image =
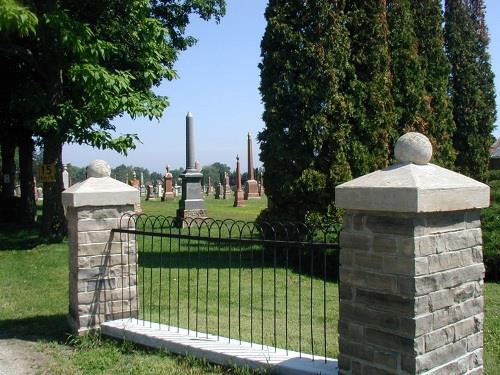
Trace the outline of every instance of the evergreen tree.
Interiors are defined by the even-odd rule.
[[[448,84],[451,68],[444,50],[444,38],[442,26],[443,21],[440,0],[420,0],[411,2],[413,10],[414,28],[417,41],[417,47],[423,83],[424,95],[423,100],[424,120],[427,127],[424,132],[429,138],[433,145],[433,157],[436,163],[448,168],[453,168],[456,154],[453,145],[453,134],[455,130],[451,104],[448,94]]]
[[[418,41],[415,31],[415,27],[410,0],[388,0],[388,18],[390,34],[389,38],[391,59],[391,67],[393,79],[393,95],[397,111],[397,120],[396,129],[398,136],[409,131],[417,131],[428,135],[428,124],[426,120],[424,75],[422,69],[418,46]]]
[[[258,136],[261,146],[261,157],[266,171],[264,181],[267,195],[270,201],[268,210],[260,216],[267,219],[310,220],[314,221],[334,214],[334,186],[352,177],[347,155],[349,148],[351,105],[346,93],[352,73],[349,62],[349,37],[345,27],[346,19],[339,1],[323,0],[312,1],[292,0],[288,1],[270,0],[265,13],[267,25],[261,45],[262,62],[260,91],[263,99],[265,128]]]
[[[457,129],[454,138],[454,145],[457,152],[456,167],[462,173],[477,179],[485,180],[489,159],[489,147],[493,141],[492,133],[496,116],[494,83],[488,51],[488,34],[485,22],[484,0],[445,0],[445,39],[446,51],[452,66],[452,72],[450,80],[450,92],[453,104],[453,114]]]
[[[388,40],[388,30],[386,4],[386,0],[351,0],[346,3],[347,26],[349,31],[351,42],[351,62],[356,74],[355,78],[351,83],[351,95],[354,107],[352,128],[350,162],[354,177],[385,167],[389,164],[393,141],[396,116],[391,90],[392,86]]]

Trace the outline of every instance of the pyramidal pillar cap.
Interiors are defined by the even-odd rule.
[[[62,193],[62,202],[64,207],[103,206],[130,205],[139,203],[140,199],[139,195],[139,191],[135,188],[110,177],[111,169],[108,163],[103,160],[93,160],[87,168],[87,179],[79,183],[73,185]]]
[[[432,156],[432,146],[429,140],[425,135],[414,132],[408,132],[398,139],[395,146],[395,158],[400,162],[385,169],[371,173],[337,186],[335,190],[335,203],[337,207],[352,210],[398,212],[416,213],[433,212],[442,212],[483,208],[489,206],[490,196],[490,190],[489,186],[470,178],[430,163]]]

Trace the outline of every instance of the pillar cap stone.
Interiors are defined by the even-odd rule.
[[[64,207],[101,206],[131,205],[139,203],[140,199],[139,192],[136,188],[114,179],[109,176],[110,170],[109,166],[106,162],[99,160],[91,163],[87,169],[88,178],[81,182],[73,185],[62,193],[62,202]]]
[[[489,206],[490,198],[490,190],[489,186],[468,177],[427,162],[431,157],[432,148],[426,137],[418,133],[410,133],[400,138],[396,146],[396,156],[403,162],[384,169],[366,175],[337,186],[335,190],[335,203],[337,207],[352,210],[419,213],[424,212],[441,212],[483,208]]]

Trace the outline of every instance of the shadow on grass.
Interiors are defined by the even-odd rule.
[[[32,249],[43,242],[39,237],[38,232],[38,226],[24,226],[10,223],[0,225],[0,251],[13,250],[27,250]]]
[[[15,338],[30,341],[50,341],[65,342],[68,336],[70,329],[67,320],[66,315],[62,314],[55,314],[57,315],[31,317],[18,319],[10,319],[0,320],[0,339]]]

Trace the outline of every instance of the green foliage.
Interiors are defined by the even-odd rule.
[[[481,214],[483,241],[484,260],[486,269],[486,278],[489,280],[493,280],[500,281],[500,205],[500,171],[490,171],[488,185],[489,183],[491,190],[491,204],[489,208],[483,209]]]
[[[260,90],[264,104],[263,117],[266,127],[258,136],[261,146],[261,159],[264,164],[266,193],[270,199],[269,210],[263,213],[262,218],[296,220],[301,221],[318,217],[336,217],[336,212],[333,205],[335,185],[352,177],[348,159],[350,128],[349,120],[351,105],[347,95],[347,85],[353,74],[349,61],[350,48],[345,16],[335,2],[323,0],[312,2],[305,2],[297,0],[285,2],[270,0],[265,13],[267,25],[261,45],[262,62]]]
[[[35,14],[25,7],[20,4],[15,0],[0,0],[0,33],[13,34],[22,37],[27,37],[36,33],[36,28],[38,23],[38,19]]]
[[[449,65],[443,50],[443,39],[441,27],[441,13],[438,0],[428,0],[416,2],[407,0],[389,0],[388,15],[390,31],[390,47],[392,64],[392,75],[394,79],[393,94],[397,109],[398,117],[396,129],[398,136],[409,131],[417,131],[427,135],[433,146],[434,159],[437,163],[446,167],[452,167],[455,156],[452,144],[452,138],[454,127],[449,99],[447,95],[447,87],[449,72]]]
[[[68,163],[67,168],[71,183],[74,184],[78,182],[80,182],[86,179],[86,168],[82,167],[78,167]]]
[[[230,167],[223,163],[216,162],[214,163],[203,167],[201,172],[203,175],[204,183],[208,185],[208,179],[210,176],[211,183],[213,187],[223,180],[224,173],[230,173],[231,169]]]
[[[422,97],[424,113],[422,128],[422,132],[428,136],[433,146],[433,158],[436,163],[447,168],[453,168],[456,155],[453,145],[453,136],[456,127],[453,118],[451,102],[448,93],[448,82],[451,68],[444,50],[444,37],[442,28],[443,20],[440,0],[420,0],[412,2],[414,25],[422,77],[424,96]]]
[[[493,130],[496,117],[495,96],[493,77],[488,50],[489,39],[485,21],[484,0],[445,0],[445,31],[446,51],[452,67],[450,82],[450,92],[453,104],[453,114],[457,129],[454,139],[454,146],[457,152],[456,167],[460,172],[476,179],[485,180],[489,161],[489,148],[494,140],[491,134]]]
[[[396,135],[394,131],[396,119],[396,115],[392,95],[392,78],[390,68],[387,15],[385,1],[373,1],[355,0],[346,2],[347,25],[351,42],[351,62],[355,72],[355,77],[350,84],[350,96],[353,102],[353,114],[351,135],[349,139],[352,151],[348,154],[353,176],[357,177],[389,165],[392,146]]]
[[[95,2],[91,1],[53,0],[37,4],[30,2],[24,8],[13,0],[3,0],[0,4],[0,30],[5,32],[0,37],[0,63],[8,67],[5,71],[7,94],[0,97],[0,111],[3,115],[0,122],[8,124],[0,128],[10,130],[2,137],[12,137],[18,127],[26,127],[44,140],[44,164],[55,164],[60,171],[62,143],[66,142],[91,145],[95,147],[112,149],[123,154],[134,147],[138,138],[136,134],[117,134],[113,119],[126,113],[132,117],[145,116],[151,119],[159,119],[168,103],[166,98],[154,93],[151,87],[159,85],[162,80],[177,78],[173,66],[178,53],[194,43],[193,39],[184,35],[190,14],[194,13],[206,20],[214,18],[218,21],[225,11],[224,0],[190,0],[180,1],[160,0],[152,2],[145,0]],[[55,183],[46,184],[42,232],[46,237],[61,240],[65,226],[61,201],[62,180],[58,176]]]

